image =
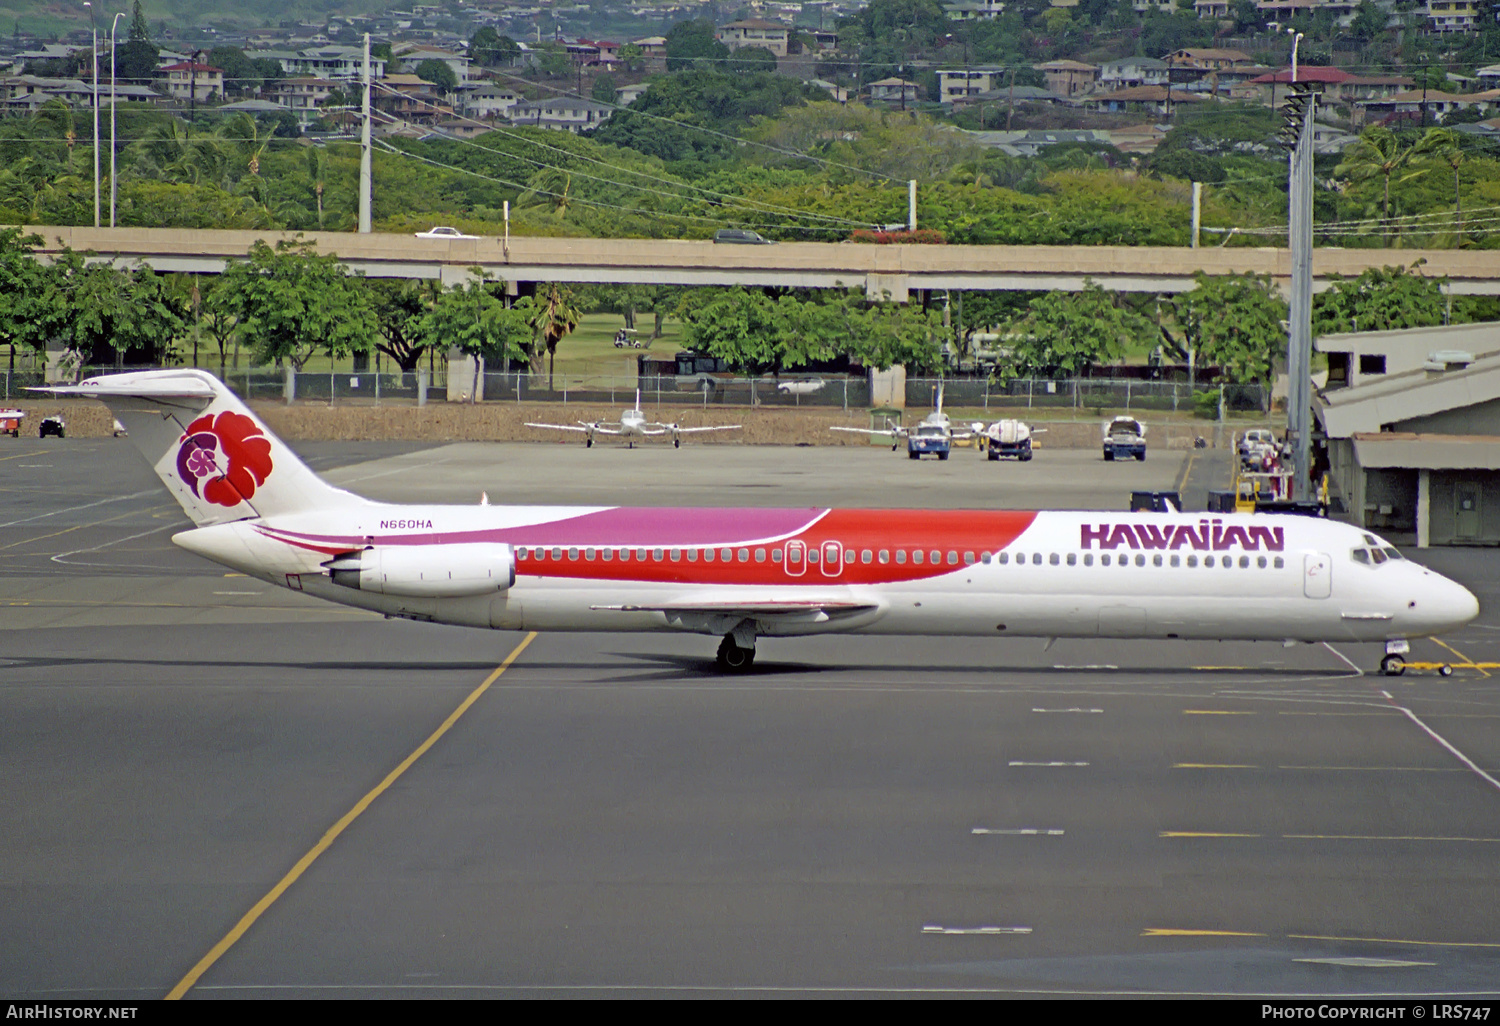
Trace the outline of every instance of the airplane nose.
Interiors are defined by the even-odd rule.
[[[1424,624],[1426,630],[1436,633],[1461,627],[1476,618],[1479,612],[1478,600],[1466,587],[1437,574],[1430,574],[1425,587],[1412,610]]]

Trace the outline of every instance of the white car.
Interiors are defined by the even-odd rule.
[[[478,236],[461,233],[455,228],[448,226],[435,226],[427,231],[415,233],[415,237],[427,239],[478,239]]]

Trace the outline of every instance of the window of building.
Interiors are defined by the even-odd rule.
[[[1359,354],[1359,373],[1363,375],[1382,375],[1386,373],[1386,356],[1374,354]]]

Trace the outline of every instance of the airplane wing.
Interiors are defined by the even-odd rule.
[[[710,431],[735,430],[741,429],[742,425],[724,425],[722,426],[680,427],[675,429],[680,433],[692,433]]]
[[[762,600],[684,601],[650,605],[606,605],[590,606],[592,610],[632,612],[661,612],[669,621],[693,629],[711,620],[724,622],[744,619],[753,619],[768,623],[790,623],[813,624],[829,622],[876,611],[880,608],[878,604],[844,599],[772,599]]]
[[[872,435],[880,435],[892,437],[901,437],[905,435],[905,430],[900,428],[882,429],[866,429],[837,426],[832,426],[829,430]]]
[[[524,426],[539,428],[580,432],[587,432],[591,430],[590,426],[566,425],[526,422]]]

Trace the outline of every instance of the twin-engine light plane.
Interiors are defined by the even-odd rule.
[[[1386,642],[1386,672],[1399,672],[1406,639],[1458,628],[1478,615],[1477,601],[1467,588],[1407,560],[1379,536],[1333,521],[1286,515],[912,510],[403,505],[372,502],[323,482],[215,377],[195,369],[110,375],[44,391],[100,399],[109,406],[196,526],[172,537],[179,546],[269,583],[394,617],[485,628],[549,631],[686,631],[721,637],[717,664],[728,673],[751,668],[757,637],[844,634]]]
[[[596,435],[625,438],[628,446],[633,448],[636,441],[670,434],[674,447],[681,447],[681,435],[705,432],[740,430],[742,425],[728,425],[684,427],[674,422],[657,422],[648,420],[641,407],[640,391],[637,390],[635,408],[623,410],[619,422],[579,422],[573,425],[566,425],[526,422],[525,426],[536,428],[585,433],[585,447],[593,447]]]

